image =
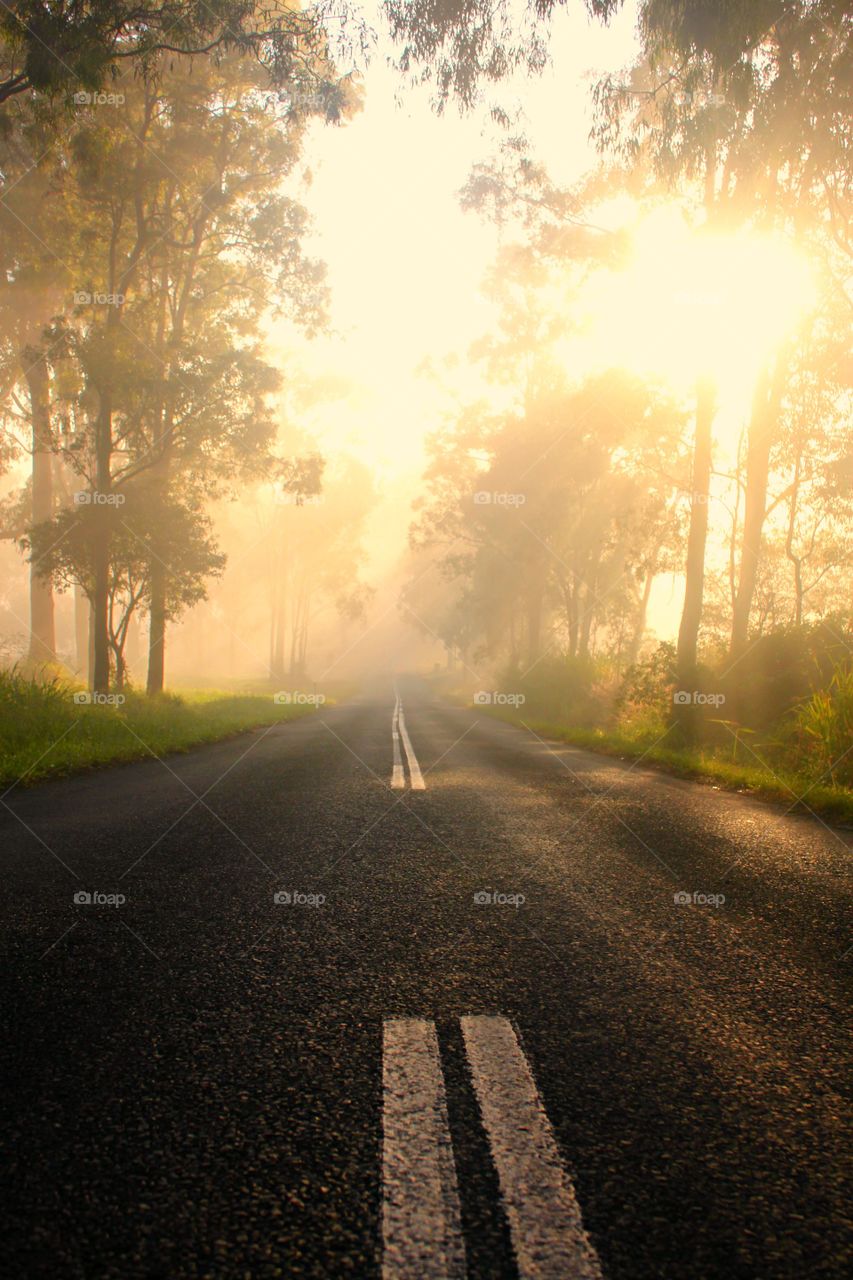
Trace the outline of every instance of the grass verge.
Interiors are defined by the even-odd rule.
[[[30,783],[46,777],[74,773],[91,767],[184,751],[246,731],[315,713],[312,704],[282,705],[275,703],[271,694],[236,694],[211,690],[168,693],[152,698],[131,691],[121,706],[80,704],[74,700],[79,691],[59,679],[42,680],[0,672],[0,786],[6,788],[18,782]]]
[[[527,719],[511,711],[477,706],[476,710],[531,730],[541,737],[564,742],[590,751],[623,759],[642,760],[643,764],[683,778],[713,783],[725,789],[749,794],[762,799],[782,804],[796,812],[810,812],[833,822],[853,825],[853,790],[820,782],[801,773],[784,771],[760,765],[734,762],[708,751],[670,748],[647,737],[635,738],[612,730],[588,729]]]

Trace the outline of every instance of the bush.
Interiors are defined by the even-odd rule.
[[[828,618],[815,625],[781,628],[755,640],[741,658],[726,669],[726,659],[721,663],[720,687],[726,696],[727,714],[731,714],[743,725],[763,732],[777,725],[817,688],[827,688],[837,668],[853,647],[850,618]]]
[[[593,691],[598,669],[591,659],[572,658],[567,655],[558,655],[541,659],[531,670],[522,673],[516,665],[506,668],[499,678],[499,691],[524,695],[523,711],[525,715],[552,721],[565,721],[580,725],[596,723],[602,719],[601,700]]]
[[[674,644],[663,641],[650,655],[629,667],[625,675],[614,705],[617,721],[620,726],[636,732],[658,733],[663,731],[670,717],[672,705],[672,694],[676,681],[676,650]]]
[[[309,713],[309,706],[275,704],[271,695],[236,695],[210,690],[202,694],[187,691],[182,697],[168,692],[151,698],[130,689],[119,703],[100,704],[74,701],[80,691],[61,677],[47,672],[32,676],[16,668],[0,672],[0,786],[97,765],[183,750],[258,726],[273,724]]]
[[[827,687],[815,691],[809,700],[797,708],[794,719],[799,738],[801,763],[817,776],[827,776],[831,782],[846,785],[853,785],[853,667],[838,665]]]

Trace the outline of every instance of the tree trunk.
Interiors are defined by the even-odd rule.
[[[152,695],[162,692],[164,687],[165,663],[166,607],[166,568],[156,556],[151,561],[150,580],[149,642],[147,681],[147,694]]]
[[[587,584],[584,591],[582,612],[580,622],[580,631],[578,643],[578,655],[584,659],[590,656],[590,641],[594,619],[594,613],[596,602],[593,590]]]
[[[53,464],[50,413],[48,368],[44,353],[28,347],[24,352],[25,372],[31,408],[32,444],[32,521],[35,525],[53,517]],[[29,660],[42,663],[56,660],[55,626],[53,589],[51,583],[37,574],[38,563],[30,562],[30,625]]]
[[[626,666],[633,666],[638,659],[643,639],[645,633],[649,602],[652,588],[656,575],[650,568],[645,577],[642,595],[638,607],[638,611],[626,657]]]
[[[731,646],[732,657],[741,654],[747,646],[750,616],[757,578],[766,510],[770,452],[784,388],[787,359],[783,352],[777,358],[772,380],[766,371],[761,375],[754,395],[748,437],[745,505],[741,547],[740,572],[732,619]]]
[[[94,590],[93,595],[93,640],[94,644],[92,684],[94,692],[105,694],[109,692],[110,661],[110,649],[108,635],[108,612],[109,608],[108,591],[110,556],[109,541],[106,536],[98,537],[93,559]],[[105,516],[106,508],[98,513]],[[104,535],[106,534],[106,522],[104,521]]]
[[[541,593],[534,587],[528,595],[527,618],[527,654],[525,659],[531,668],[537,661],[540,653],[541,643],[541,622],[542,600]]]
[[[74,590],[75,662],[77,674],[88,681],[89,673],[89,626],[90,604],[80,585],[75,583]]]
[[[94,609],[91,601],[88,601],[87,622],[87,656],[86,667],[87,683],[89,688],[94,688]]]
[[[692,741],[695,736],[695,706],[692,695],[696,692],[698,640],[702,612],[712,450],[712,425],[715,412],[715,398],[713,386],[707,379],[701,379],[697,387],[696,420],[693,465],[691,509],[685,575],[685,596],[678,636],[676,665],[679,701],[674,703],[673,719],[681,728],[687,741]]]
[[[94,636],[93,688],[96,693],[108,694],[110,670],[109,609],[110,540],[112,508],[107,500],[112,490],[111,460],[112,456],[112,414],[111,391],[101,387],[101,401],[96,422],[96,498],[100,498],[92,514],[99,527],[93,557],[93,608],[92,625]]]
[[[284,548],[285,533],[282,527],[276,530],[276,544],[274,554],[271,631],[270,674],[276,680],[280,681],[285,679],[286,602],[287,590],[287,569]]]
[[[802,569],[802,557],[796,555],[794,550],[802,459],[802,451],[798,444],[791,491],[788,526],[785,545],[786,555],[793,567],[795,598],[795,624],[798,628],[802,624],[804,596],[804,587]]]
[[[272,661],[272,669],[275,680],[284,680],[285,672],[285,657],[284,653],[285,643],[286,616],[285,611],[285,597],[283,584],[279,582],[275,606],[274,629],[274,647]]]

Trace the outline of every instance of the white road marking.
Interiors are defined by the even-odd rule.
[[[457,1187],[436,1032],[433,1022],[416,1019],[385,1020],[383,1031],[383,1149],[382,1190],[383,1280],[463,1280],[466,1270]]]
[[[400,749],[400,741],[398,729],[400,708],[400,701],[398,696],[392,718],[392,730],[393,764],[391,784],[392,789],[401,789],[405,787],[405,778]]]
[[[399,709],[399,729],[409,769],[410,781],[412,790],[425,790],[425,782],[406,728],[402,705],[401,703]]]
[[[543,1107],[530,1069],[509,1021],[503,1017],[478,1016],[461,1018],[464,1041],[482,1117],[498,1175],[521,1280],[602,1280],[599,1259],[585,1231],[572,1183],[561,1162],[551,1126]]]

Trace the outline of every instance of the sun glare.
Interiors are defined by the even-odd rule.
[[[787,334],[793,331],[814,303],[815,287],[808,263],[791,243],[779,237],[750,232],[724,234],[688,228],[674,206],[642,219],[634,235],[634,251],[627,267],[602,279],[601,273],[588,284],[586,300],[590,316],[589,337],[601,357],[642,373],[666,378],[676,390],[687,390],[700,375],[712,378],[723,402],[747,399],[762,367]]]

